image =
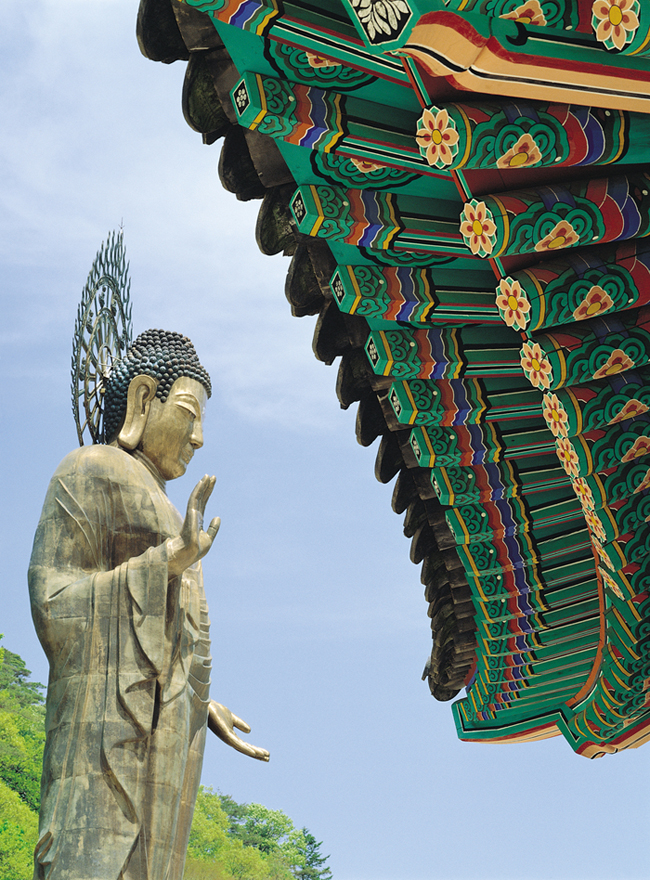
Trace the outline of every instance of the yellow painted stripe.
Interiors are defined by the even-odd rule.
[[[495,196],[490,196],[498,205],[501,211],[504,223],[504,237],[503,244],[500,250],[489,255],[490,257],[495,258],[501,255],[507,246],[509,239],[509,223],[507,210],[501,201]]]
[[[430,456],[430,466],[434,464],[436,456],[429,438],[428,433],[425,427],[422,432],[424,437],[425,443]]]
[[[268,24],[278,15],[278,10],[275,1],[273,4],[274,8],[268,12],[266,16],[262,20],[256,27],[254,33],[258,36],[264,36],[264,34]]]
[[[623,618],[618,611],[615,606],[612,605],[612,611],[619,624],[630,640],[630,642],[635,643],[634,637],[630,629]],[[639,660],[639,655],[633,650],[631,646],[626,644],[625,647],[628,652],[635,660]]]
[[[538,299],[540,303],[540,312],[539,325],[543,324],[546,313],[546,298],[542,287],[535,275],[529,270],[525,268],[524,272],[530,279],[534,285],[538,294]]]
[[[460,516],[454,511],[456,514],[456,520],[460,525],[463,533],[466,539],[469,539],[469,533],[466,526],[465,522],[461,516]]]
[[[650,41],[650,30],[649,30],[643,43],[637,49],[632,52],[625,54],[629,54],[629,56],[633,56],[639,54],[644,51]]]
[[[469,156],[472,140],[472,135],[471,126],[468,118],[461,105],[455,104],[451,104],[461,115],[466,127],[466,143],[464,155],[460,161],[454,164],[454,168],[457,169],[463,168]],[[463,5],[465,4],[466,0],[463,0]]]
[[[323,148],[323,152],[329,153],[338,145],[344,136],[344,132],[342,124],[342,112],[341,108],[342,94],[336,94],[333,101],[336,109],[335,122],[337,131],[334,135]]]
[[[609,650],[610,657],[613,662],[621,671],[627,677],[627,673],[625,669],[622,665],[619,658],[615,655],[612,649],[612,646],[608,646]]]
[[[267,104],[261,75],[257,74],[256,73],[255,78],[261,106],[262,109],[260,110],[250,125],[248,126],[250,130],[254,130],[265,117],[267,112]]]
[[[447,503],[451,506],[453,506],[455,499],[455,495],[452,488],[450,481],[448,477],[446,469],[441,469],[444,483],[447,488],[449,496],[449,500]]]
[[[413,425],[418,414],[418,410],[411,392],[408,383],[404,381],[403,386],[412,408],[412,414],[409,420],[408,424]]]
[[[352,285],[355,291],[355,299],[350,309],[349,314],[354,314],[358,305],[361,300],[362,296],[356,277],[353,266],[347,266],[347,271],[352,283]]]
[[[391,232],[389,232],[382,246],[382,249],[387,249],[390,245],[395,237],[400,231],[400,224],[397,215],[397,211],[392,194],[388,193],[386,196],[386,203],[388,207],[389,216],[394,228]]]
[[[567,387],[566,392],[570,398],[574,406],[574,408],[578,418],[577,421],[577,434],[581,434],[583,429],[583,421],[582,412],[580,404],[572,390]]]
[[[316,209],[318,216],[313,226],[308,234],[313,236],[317,234],[317,232],[324,220],[324,214],[320,200],[317,193],[317,189],[315,185],[310,185],[309,188],[315,203]]]
[[[390,371],[393,365],[394,361],[392,357],[389,345],[384,331],[379,331],[379,335],[381,339],[382,343],[384,347],[384,353],[387,360],[387,364],[382,375],[386,376],[390,376]]]

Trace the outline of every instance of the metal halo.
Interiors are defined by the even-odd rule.
[[[84,445],[84,433],[87,429],[94,444],[103,442],[103,398],[106,381],[115,363],[123,357],[132,341],[130,282],[123,243],[123,231],[109,233],[105,244],[104,241],[92,265],[79,305],[73,338],[72,367],[72,407],[80,445]]]

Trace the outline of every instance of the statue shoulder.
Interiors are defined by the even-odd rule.
[[[78,448],[69,453],[61,462],[54,475],[54,479],[61,479],[72,476],[88,479],[96,479],[114,483],[131,482],[136,475],[140,467],[128,453],[117,447],[98,444]]]

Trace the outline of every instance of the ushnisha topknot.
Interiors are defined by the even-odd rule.
[[[124,357],[114,367],[106,383],[104,395],[104,443],[111,442],[120,429],[126,413],[128,389],[132,379],[139,375],[147,375],[157,380],[156,396],[164,403],[176,378],[185,377],[194,379],[203,385],[209,398],[212,392],[210,376],[200,362],[190,339],[176,332],[155,329],[142,332],[135,340]]]

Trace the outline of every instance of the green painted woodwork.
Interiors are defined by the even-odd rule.
[[[521,351],[521,366],[531,384],[540,389],[555,389],[587,382],[592,379],[603,379],[630,370],[646,366],[650,361],[650,308],[645,307],[605,319],[595,318],[588,322],[576,323],[570,330],[566,329],[535,335],[534,342],[525,342]]]
[[[247,0],[246,16],[241,16],[238,23],[239,27],[258,36],[262,35],[268,28],[272,22],[280,13],[280,8],[276,0]],[[227,20],[233,15],[237,13],[241,4],[227,0],[182,0],[189,6],[208,14],[212,19]]]
[[[541,401],[539,393],[534,389],[500,393],[485,393],[491,390],[489,381],[465,378],[457,381],[452,380],[432,382],[421,380],[393,383],[389,391],[388,400],[398,421],[405,425],[435,425],[448,426],[477,424],[484,421],[492,421],[499,424],[511,420],[519,420],[539,416],[541,412]]]
[[[511,498],[519,494],[521,489],[517,471],[509,461],[465,467],[457,466],[445,467],[432,467],[431,472],[431,482],[442,505],[464,506],[472,505],[476,502],[486,502],[506,498]],[[480,525],[481,519],[487,519],[487,512],[483,509],[478,515],[476,525]]]
[[[343,190],[328,186],[301,186],[295,193],[290,204],[292,215],[300,232],[307,234],[377,249],[387,248],[401,229],[397,214],[393,195],[368,191]]]
[[[432,167],[443,169],[507,169],[549,166],[557,167],[588,164],[605,165],[616,163],[641,163],[650,161],[650,117],[625,111],[536,102],[512,102],[502,100],[488,103],[442,103],[426,108],[418,123],[416,139],[422,156]]]
[[[486,196],[480,201],[472,200],[466,204],[461,217],[461,232],[466,245],[472,253],[482,257],[507,254],[547,253],[585,245],[622,239],[640,238],[650,234],[650,178],[646,173],[581,181],[539,189],[521,190]]]
[[[469,465],[478,462],[499,462],[504,456],[505,449],[494,425],[487,424],[468,427],[463,426],[442,428],[438,427],[414,427],[409,436],[409,444],[420,467],[431,467],[435,464],[444,467],[455,465]]]
[[[556,437],[570,437],[615,425],[625,425],[632,419],[646,418],[645,414],[650,412],[650,390],[647,385],[650,378],[650,366],[637,370],[631,370],[609,376],[597,381],[545,393],[543,399],[543,414],[549,428]]]
[[[498,324],[499,320],[492,291],[469,291],[463,288],[436,287],[433,270],[393,266],[383,268],[364,266],[338,266],[330,282],[330,288],[341,311],[362,316],[369,319],[380,318],[389,321],[407,321],[411,324],[458,323],[480,323]]]
[[[522,507],[522,501],[515,496],[523,495],[522,488],[515,483],[503,486],[502,497],[495,502],[488,499],[480,500],[468,492],[453,500],[457,508],[445,510],[445,518],[457,544],[492,544],[494,539],[533,530],[540,541],[548,534],[556,534],[563,531],[568,524],[576,529],[584,528],[584,519],[580,505],[574,497],[545,504],[539,502],[544,495],[533,487],[526,492],[526,505]],[[566,479],[561,485],[564,490],[570,485]],[[440,500],[444,502],[444,491],[440,490]],[[442,477],[435,480],[439,490]],[[590,569],[594,570],[592,558]],[[432,473],[432,483],[435,478]]]
[[[476,625],[475,667],[454,713],[461,738],[492,740],[524,737],[547,725],[558,726],[577,751],[590,755],[625,742],[630,730],[646,722],[644,682],[650,678],[646,628],[650,578],[650,444],[650,338],[650,244],[650,176],[628,167],[648,163],[648,116],[614,108],[612,89],[629,73],[627,92],[647,80],[645,7],[634,0],[620,26],[602,27],[605,0],[580,9],[561,0],[425,0],[326,0],[318,6],[268,0],[185,0],[210,16],[237,68],[231,98],[240,126],[272,138],[296,185],[289,202],[291,223],[298,233],[326,241],[336,268],[329,285],[335,302],[365,346],[372,372],[368,388],[385,395],[389,428],[402,427],[418,466],[416,485],[429,501],[419,514],[422,528],[436,503],[435,534],[446,525],[462,566],[451,586],[452,599],[433,598],[429,608],[438,648],[470,658],[469,626]],[[471,92],[472,59],[451,73],[465,90],[459,103],[448,100],[444,79],[434,83],[412,57],[399,57],[424,14],[431,32],[468,44],[484,66],[486,88],[507,80],[496,68],[498,58],[523,74],[510,80],[511,97],[478,97]],[[583,71],[596,64],[609,108],[582,107],[579,86],[564,104],[521,99],[529,82],[555,71]],[[466,616],[457,642],[454,606],[469,612],[463,570],[474,606],[474,620]],[[631,174],[606,176],[614,167],[589,178],[587,167],[623,164]],[[556,180],[554,168],[576,167]]]
[[[330,287],[340,309],[348,314],[357,314],[364,317],[380,317],[390,320],[407,320],[412,324],[429,323],[433,312],[438,304],[432,277],[428,270],[405,269],[400,272],[396,267],[384,270],[373,267],[342,266],[337,268],[330,282]]]
[[[394,382],[390,387],[388,399],[398,422],[405,425],[451,425],[474,424],[479,422],[486,407],[483,397],[482,383],[475,379],[466,380],[447,380],[436,383],[424,380]]]
[[[299,143],[303,140],[312,148],[328,152],[333,149],[343,136],[341,124],[341,96],[301,85],[290,85],[278,79],[247,72],[231,92],[231,97],[241,125],[272,137]],[[317,123],[312,119],[310,112],[315,104],[320,112]]]
[[[530,332],[555,325],[586,320],[613,312],[619,312],[650,303],[650,242],[646,239],[566,253],[561,259],[543,262],[536,266],[517,272],[501,281],[497,290],[497,305],[505,323]]]
[[[338,186],[362,189],[390,189],[403,186],[415,180],[419,174],[430,175],[432,171],[422,160],[411,135],[417,115],[405,110],[396,110],[389,126],[382,117],[382,108],[370,102],[335,92],[246,71],[231,92],[232,102],[241,125],[294,145],[313,150],[312,162],[319,177]],[[382,134],[378,138],[378,126]]]
[[[567,30],[575,30],[580,23],[580,6],[570,0],[531,0],[527,2],[520,0],[449,0],[447,8],[459,11],[470,11],[494,18],[505,18],[537,26]]]
[[[309,86],[314,86],[324,89],[332,89],[338,92],[357,91],[377,81],[377,77],[371,73],[346,65],[328,57],[308,53],[303,48],[269,39],[266,44],[266,52],[268,59],[283,79]]]
[[[370,332],[365,350],[373,370],[377,375],[405,378],[440,378],[455,379],[461,374],[464,364],[459,346],[459,331],[454,329],[442,329],[437,328],[428,330],[412,330],[400,329]]]
[[[488,377],[519,376],[521,371],[517,348],[499,344],[504,337],[509,342],[508,334],[494,330],[494,345],[479,348],[473,328],[457,329],[435,328],[427,330],[397,329],[371,332],[365,347],[372,368],[377,375],[403,378],[454,379],[462,375]]]
[[[614,425],[604,430],[592,432],[572,438],[558,438],[556,445],[558,456],[567,473],[573,478],[584,477],[590,474],[604,472],[645,455],[650,451],[650,426],[648,422],[634,420],[626,425]]]

